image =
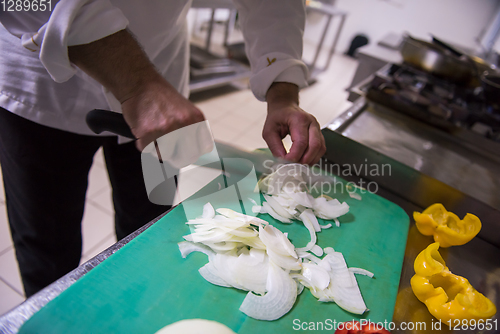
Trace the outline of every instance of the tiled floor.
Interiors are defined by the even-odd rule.
[[[222,141],[228,142],[246,149],[253,149],[266,146],[261,134],[266,112],[266,104],[256,100],[249,90],[218,89],[210,94],[206,93],[198,94],[192,98],[208,119],[216,139]],[[83,220],[83,251],[82,262],[86,261],[114,243],[116,239],[113,228],[113,210],[111,202],[111,192],[107,175],[101,152],[97,153],[89,178],[90,183],[87,195],[87,203]],[[347,95],[345,89],[349,84],[356,68],[357,62],[340,54],[334,56],[328,70],[319,75],[317,83],[301,91],[301,107],[315,116],[321,124],[325,124],[347,108],[350,103],[346,101]],[[0,314],[4,313],[24,300],[23,291],[7,222],[4,195],[2,190],[0,197]],[[226,92],[213,97],[214,93]],[[307,56],[307,47],[304,52]]]

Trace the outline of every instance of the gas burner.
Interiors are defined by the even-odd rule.
[[[486,102],[481,88],[463,86],[452,83],[410,66],[404,65],[392,65],[385,73],[377,73],[374,78],[368,86],[367,97],[371,100],[418,119],[439,128],[450,131],[457,127],[467,129],[493,141],[500,142],[500,106],[494,106]]]

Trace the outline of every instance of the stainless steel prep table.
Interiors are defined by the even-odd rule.
[[[413,211],[419,211],[436,202],[443,203],[447,209],[462,217],[467,213],[474,213],[481,219],[483,227],[479,235],[466,245],[439,249],[452,273],[468,278],[473,286],[492,300],[498,308],[500,301],[500,157],[482,149],[464,144],[452,134],[445,133],[426,124],[361,97],[345,112],[324,127],[323,132],[328,146],[324,168],[328,170],[340,171],[342,177],[358,182],[362,180],[365,186],[370,182],[375,182],[379,188],[377,193],[399,205],[412,217]],[[431,326],[437,322],[411,292],[410,279],[414,275],[413,264],[418,253],[434,240],[420,234],[411,219],[410,229],[394,316],[395,328],[407,325],[418,326],[418,322],[426,322],[427,332],[432,333]],[[363,164],[390,165],[390,175],[371,173],[369,169],[359,168],[357,175],[342,174],[348,165],[359,166]],[[496,324],[491,331],[461,330],[460,333],[498,333],[498,313],[493,319]],[[392,333],[412,333],[410,330],[395,329]],[[452,332],[443,324],[443,332]]]

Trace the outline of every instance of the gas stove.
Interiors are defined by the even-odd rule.
[[[485,146],[491,146],[496,154],[500,146],[500,106],[489,104],[485,100],[482,88],[458,85],[405,64],[400,65],[395,64],[385,67],[374,75],[373,79],[363,88],[368,99],[397,111],[411,116],[419,120],[450,133],[459,134],[462,140],[484,147],[484,138],[489,143]]]

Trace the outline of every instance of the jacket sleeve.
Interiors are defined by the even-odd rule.
[[[0,20],[3,26],[11,33],[21,39],[22,45],[31,52],[38,52],[40,60],[52,78],[57,82],[63,82],[69,80],[77,71],[76,67],[70,63],[67,50],[68,46],[86,44],[110,35],[126,28],[129,22],[120,9],[113,6],[109,0],[61,0],[52,2],[53,6],[52,11],[24,12],[5,12],[0,15]]]
[[[264,101],[267,91],[273,82],[288,82],[296,84],[300,88],[307,86],[308,69],[302,60],[303,36],[305,21],[305,3],[301,0],[234,0],[245,40],[246,53],[250,61],[252,73],[250,84],[252,91],[258,100]]]

